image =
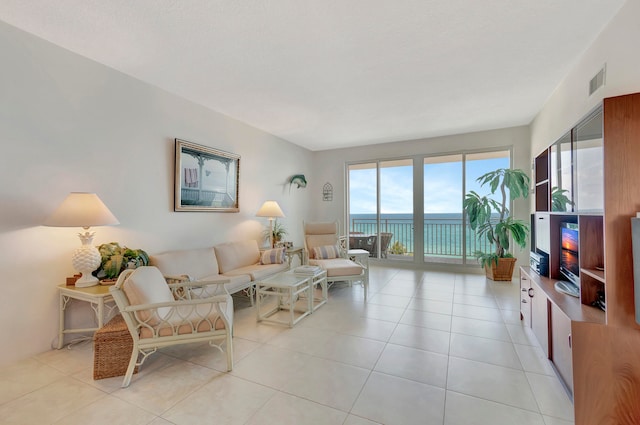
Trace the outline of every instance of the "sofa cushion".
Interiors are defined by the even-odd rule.
[[[170,275],[174,276],[187,275],[193,280],[201,280],[205,276],[215,275],[219,273],[218,264],[215,251],[213,247],[175,251],[168,252],[150,256],[150,264],[157,267],[164,275]]]
[[[362,266],[350,260],[341,258],[335,258],[337,259],[317,260],[310,260],[308,264],[319,266],[327,271],[327,277],[344,276],[356,276],[361,274],[364,269]]]
[[[335,245],[327,245],[323,246],[313,247],[313,259],[330,259],[339,258],[340,254],[339,248]]]
[[[285,248],[278,248],[274,249],[265,250],[261,255],[260,260],[260,264],[280,264],[284,262],[285,258]]]
[[[249,287],[251,283],[251,278],[250,274],[227,275],[223,275],[217,274],[218,275],[206,276],[199,280],[206,281],[210,281],[214,282],[219,281],[226,280],[230,281],[223,286],[229,294],[232,294]],[[221,286],[220,289],[213,292],[216,294],[220,294],[224,293],[224,290]]]
[[[259,262],[260,256],[258,245],[256,240],[247,240],[249,241],[230,242],[224,243],[214,246],[216,256],[220,273],[224,274],[240,268],[256,264]]]
[[[240,268],[223,275],[226,276],[232,277],[235,276],[250,276],[252,281],[260,280],[267,277],[279,272],[284,271],[288,269],[288,263],[284,263],[280,264],[267,264],[263,265],[257,264]]]

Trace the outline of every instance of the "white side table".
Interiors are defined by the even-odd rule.
[[[321,272],[313,276],[312,277],[310,285],[311,285],[311,291],[313,295],[311,306],[312,306],[312,313],[328,301],[328,294],[327,273],[324,269]],[[316,297],[315,293],[315,289],[318,285],[320,288],[320,298]]]
[[[347,252],[347,257],[351,260],[359,264],[365,268],[365,272],[367,275],[366,279],[363,281],[364,291],[364,297],[366,301],[368,294],[368,283],[369,255],[370,255],[369,251],[361,249],[349,249]]]
[[[287,248],[286,251],[287,256],[289,264],[289,268],[291,268],[291,266],[292,260],[294,256],[298,256],[300,262],[300,266],[304,264],[304,247],[293,247],[291,248]]]
[[[368,260],[370,255],[369,251],[368,251],[361,249],[348,249],[347,254],[348,258],[360,264],[369,266],[368,265]]]
[[[109,286],[103,285],[99,285],[83,288],[79,288],[63,284],[58,286],[59,292],[59,326],[58,349],[62,348],[64,344],[64,335],[72,333],[94,332],[102,327],[104,323],[105,313],[105,306],[107,309],[107,314],[110,315],[116,307],[114,300],[109,291]],[[85,328],[65,329],[65,313],[68,303],[73,299],[88,302],[96,315],[97,319],[97,327],[91,328]]]
[[[257,322],[266,321],[274,323],[283,324],[293,327],[297,323],[312,312],[313,296],[312,276],[298,275],[290,271],[276,274],[276,275],[257,282],[255,291],[256,297],[256,302]],[[266,297],[276,297],[275,306],[269,310],[264,312],[262,310]],[[282,310],[287,310],[288,320],[280,320],[273,316]]]

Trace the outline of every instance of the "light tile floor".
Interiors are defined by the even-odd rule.
[[[562,425],[574,423],[571,403],[531,332],[519,322],[519,289],[516,283],[488,282],[483,276],[377,267],[371,269],[370,301],[364,304],[362,287],[333,286],[328,303],[291,329],[275,325],[255,323],[255,310],[241,300],[236,301],[234,349],[235,368],[226,374],[223,354],[205,344],[166,348],[148,358],[128,389],[120,389],[121,377],[96,381],[92,380],[93,357],[91,344],[77,345],[69,349],[49,351],[0,370],[0,424],[148,424],[157,425],[238,424],[437,425],[487,424]]]

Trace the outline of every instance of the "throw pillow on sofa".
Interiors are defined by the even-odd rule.
[[[339,248],[335,245],[326,245],[324,246],[319,246],[313,248],[314,259],[334,259],[340,257],[340,253]]]
[[[282,264],[285,259],[285,248],[278,248],[274,249],[265,250],[261,255],[260,264]]]

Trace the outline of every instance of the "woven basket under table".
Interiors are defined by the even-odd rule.
[[[107,323],[94,333],[94,355],[93,380],[125,375],[132,354],[133,346],[133,341],[126,324],[121,314],[117,314]],[[136,366],[134,373],[137,373],[138,367]]]

